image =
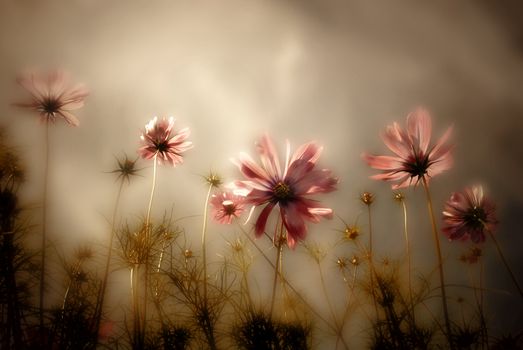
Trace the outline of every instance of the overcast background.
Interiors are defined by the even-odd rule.
[[[0,0],[0,120],[27,165],[28,180],[23,192],[25,204],[39,205],[42,184],[43,128],[31,114],[9,106],[21,93],[14,80],[17,73],[28,68],[46,69],[60,67],[70,72],[75,80],[85,83],[91,91],[85,107],[77,113],[82,125],[74,129],[57,122],[52,131],[50,226],[53,239],[62,247],[73,246],[80,242],[104,242],[108,233],[107,221],[116,192],[114,178],[104,172],[114,168],[114,155],[136,155],[141,129],[155,115],[175,116],[178,127],[191,127],[194,149],[187,153],[186,162],[178,168],[159,167],[158,190],[152,213],[157,218],[174,206],[175,218],[201,214],[206,189],[200,178],[212,168],[230,180],[238,174],[229,160],[244,150],[254,155],[254,142],[264,131],[271,134],[282,153],[285,138],[295,147],[314,138],[326,147],[320,164],[333,169],[341,179],[338,192],[323,197],[324,202],[350,223],[358,218],[364,232],[366,219],[357,197],[362,190],[375,191],[376,248],[380,255],[399,256],[403,251],[400,210],[391,200],[389,185],[367,179],[372,172],[360,159],[361,152],[388,152],[378,136],[385,126],[395,120],[403,124],[406,113],[421,104],[433,112],[434,139],[454,123],[455,167],[431,182],[438,214],[451,192],[480,180],[498,205],[500,223],[498,237],[518,275],[523,281],[521,219],[523,215],[523,98],[523,33],[519,1],[435,1],[113,1],[79,0],[57,1]],[[512,297],[499,292],[489,293],[489,319],[499,328],[515,329],[523,320],[521,303],[491,244],[486,244],[487,287],[510,291]],[[434,265],[434,255],[422,190],[406,190],[412,217],[413,258],[419,271]],[[122,214],[130,219],[145,213],[152,171],[150,163],[141,162],[143,176],[126,189]],[[458,282],[467,270],[455,261],[468,244],[443,242],[447,273]],[[310,228],[309,239],[329,245],[341,224],[336,220]],[[293,275],[296,282],[312,299],[318,292],[307,288],[309,272],[297,268]],[[210,242],[220,247],[227,232],[212,225],[211,229],[223,234],[210,235]],[[183,221],[189,232],[200,228],[200,217]],[[299,251],[289,259],[288,269],[305,258]],[[334,272],[334,255],[326,264]],[[197,246],[199,231],[193,232]]]

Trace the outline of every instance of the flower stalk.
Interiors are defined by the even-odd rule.
[[[442,257],[440,244],[438,236],[438,232],[434,214],[432,200],[430,192],[427,181],[424,176],[422,179],[426,195],[427,202],[429,214],[431,222],[434,241],[435,243],[436,253],[438,261],[438,268],[442,298],[442,303],[445,323],[446,335],[449,343],[450,349],[454,349],[449,315],[447,301]]]

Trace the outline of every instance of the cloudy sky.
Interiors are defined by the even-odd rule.
[[[403,252],[398,209],[390,199],[389,185],[367,179],[372,172],[359,158],[363,151],[381,153],[385,150],[378,133],[393,120],[402,123],[408,111],[423,104],[432,112],[435,138],[451,124],[455,126],[455,167],[431,183],[438,211],[450,192],[480,181],[499,206],[499,239],[514,266],[523,266],[520,218],[523,214],[523,161],[523,37],[517,1],[507,2],[502,8],[489,1],[306,1],[122,1],[83,0],[55,1],[0,0],[0,120],[28,167],[28,182],[24,190],[24,202],[37,206],[42,186],[42,155],[43,129],[29,113],[14,109],[9,104],[21,96],[14,80],[18,71],[62,67],[88,86],[91,92],[85,107],[78,114],[82,124],[77,129],[57,124],[52,131],[50,226],[54,239],[66,246],[81,241],[103,241],[107,234],[106,220],[116,193],[114,178],[104,172],[114,168],[114,156],[125,152],[135,157],[142,127],[154,116],[174,116],[178,127],[191,127],[194,146],[182,167],[158,169],[158,192],[152,212],[157,217],[174,207],[176,218],[201,214],[206,190],[199,177],[212,169],[230,180],[239,175],[229,160],[243,151],[254,153],[254,141],[265,132],[271,134],[283,153],[285,138],[295,147],[314,138],[326,147],[320,164],[333,169],[340,178],[339,191],[322,199],[342,217],[353,222],[363,211],[356,198],[363,189],[375,192],[378,199],[375,210],[378,253],[393,256]],[[422,190],[407,190],[412,209],[414,259],[420,267],[434,263]],[[144,214],[151,177],[151,164],[142,161],[143,173],[125,192],[124,215],[133,218]],[[493,247],[487,244],[486,258],[488,286],[513,291]],[[521,312],[508,320],[494,318],[518,298],[491,293],[493,318],[512,327],[521,319]],[[328,242],[339,222],[332,221],[310,229],[310,239]],[[460,267],[454,261],[467,245],[444,242],[450,276]],[[201,218],[186,219],[187,228],[199,227]],[[209,239],[219,245],[222,237],[217,235]],[[297,281],[305,272],[296,270]],[[516,271],[523,281],[523,268]],[[389,227],[398,227],[392,235]]]

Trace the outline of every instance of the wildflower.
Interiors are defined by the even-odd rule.
[[[70,125],[75,126],[79,126],[79,119],[70,112],[79,109],[84,105],[84,101],[88,94],[87,89],[82,85],[71,85],[69,81],[69,76],[61,71],[51,71],[46,76],[35,72],[21,75],[17,79],[18,83],[31,95],[31,101],[15,104],[18,106],[31,109],[39,113],[42,122],[55,122],[57,117],[61,117]]]
[[[451,146],[445,144],[451,134],[452,128],[448,129],[433,147],[429,147],[432,129],[430,113],[424,109],[419,108],[407,115],[407,131],[403,130],[397,123],[390,125],[382,136],[383,141],[390,150],[395,153],[395,156],[379,156],[363,154],[362,158],[373,168],[384,171],[383,173],[371,176],[374,180],[397,181],[391,188],[396,189],[411,186],[414,179],[416,184],[422,180],[428,181],[432,177],[441,173],[451,167],[452,163]]]
[[[125,155],[125,158],[121,159],[117,159],[118,168],[110,172],[118,174],[117,178],[118,180],[120,179],[127,180],[128,183],[130,183],[130,177],[136,175],[139,170],[135,167],[137,159],[133,160],[135,161],[129,159],[127,155]]]
[[[221,224],[231,224],[233,219],[239,217],[243,213],[244,209],[244,204],[245,198],[242,196],[236,195],[231,192],[221,192],[217,194],[213,194],[210,200],[210,203],[212,207],[213,216],[216,221]]]
[[[443,233],[451,240],[467,240],[469,237],[474,243],[485,242],[485,230],[492,232],[495,228],[497,221],[495,214],[495,206],[489,199],[484,197],[482,186],[473,186],[465,189],[461,192],[453,193],[450,198],[446,203],[443,213],[443,218],[444,222],[447,226],[443,228]]]
[[[257,238],[264,233],[267,220],[274,207],[278,205],[283,223],[287,231],[287,245],[293,249],[297,241],[305,238],[307,230],[304,220],[319,222],[321,217],[332,218],[333,211],[329,208],[320,207],[316,201],[307,197],[319,193],[326,193],[335,190],[338,179],[332,176],[331,171],[326,169],[314,169],[322,151],[322,147],[313,142],[302,145],[290,157],[290,147],[288,142],[286,161],[282,169],[276,150],[269,136],[264,136],[256,147],[260,157],[262,166],[257,165],[247,154],[241,154],[237,165],[247,180],[236,182],[237,191],[246,195],[246,202],[258,206],[266,205],[258,217],[255,226],[255,231]]]
[[[170,117],[168,120],[163,117],[159,122],[157,117],[154,117],[145,127],[144,131],[141,136],[143,146],[137,151],[143,159],[153,159],[156,155],[160,163],[165,162],[171,163],[173,167],[183,162],[182,153],[192,148],[192,142],[186,141],[191,132],[188,128],[184,128],[177,133],[173,133],[174,118]]]
[[[368,206],[369,206],[373,203],[374,199],[374,195],[372,193],[368,192],[363,192],[360,196],[360,198],[361,202]]]

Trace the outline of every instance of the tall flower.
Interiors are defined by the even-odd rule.
[[[31,97],[30,101],[15,104],[18,106],[31,109],[39,113],[42,122],[54,122],[59,117],[64,119],[69,125],[78,126],[79,122],[78,118],[70,112],[81,108],[84,104],[84,100],[88,95],[88,91],[83,85],[79,84],[71,85],[69,77],[67,74],[61,71],[52,71],[47,74],[42,74],[34,72],[20,75],[17,80],[20,85],[27,90]]]
[[[159,162],[166,162],[171,163],[173,167],[179,164],[183,163],[182,153],[192,148],[192,142],[186,140],[190,134],[189,128],[184,128],[177,132],[173,132],[174,118],[170,117],[169,119],[163,118],[159,122],[157,117],[155,117],[147,123],[141,137],[143,146],[138,151],[141,157],[147,159],[151,159],[157,156]]]
[[[382,135],[383,142],[396,156],[379,156],[363,154],[362,158],[373,168],[384,172],[370,177],[374,179],[388,181],[398,181],[391,188],[396,189],[411,186],[414,179],[416,184],[424,178],[428,183],[429,178],[439,174],[451,167],[452,163],[451,147],[445,143],[451,135],[452,127],[447,130],[434,146],[430,146],[430,141],[432,128],[430,113],[421,107],[407,115],[407,131],[403,130],[396,122],[389,126]]]
[[[443,220],[446,225],[443,229],[444,234],[451,240],[466,240],[470,238],[474,243],[485,242],[485,230],[492,232],[496,228],[497,220],[495,214],[495,205],[487,198],[484,195],[482,186],[477,185],[465,189],[461,192],[452,193],[450,199],[446,202],[443,214]]]
[[[267,220],[274,207],[278,205],[283,223],[287,231],[287,243],[290,248],[294,248],[297,241],[305,238],[307,231],[305,220],[313,222],[319,222],[321,217],[331,218],[333,213],[332,209],[319,206],[318,202],[309,198],[309,196],[320,193],[326,193],[335,190],[338,179],[333,177],[330,170],[315,168],[323,148],[313,142],[307,143],[299,147],[290,158],[290,147],[288,141],[286,160],[282,169],[275,147],[270,138],[265,134],[257,145],[257,150],[260,156],[261,166],[255,163],[250,156],[244,153],[240,154],[240,159],[236,163],[242,173],[248,180],[236,181],[237,192],[246,195],[246,202],[258,206],[265,206],[258,217],[255,226],[255,232],[258,237],[264,233]]]
[[[236,195],[231,192],[220,192],[220,193],[212,195],[210,202],[213,209],[212,215],[217,222],[223,224],[231,224],[233,219],[238,217],[245,211],[244,205],[245,197]]]

